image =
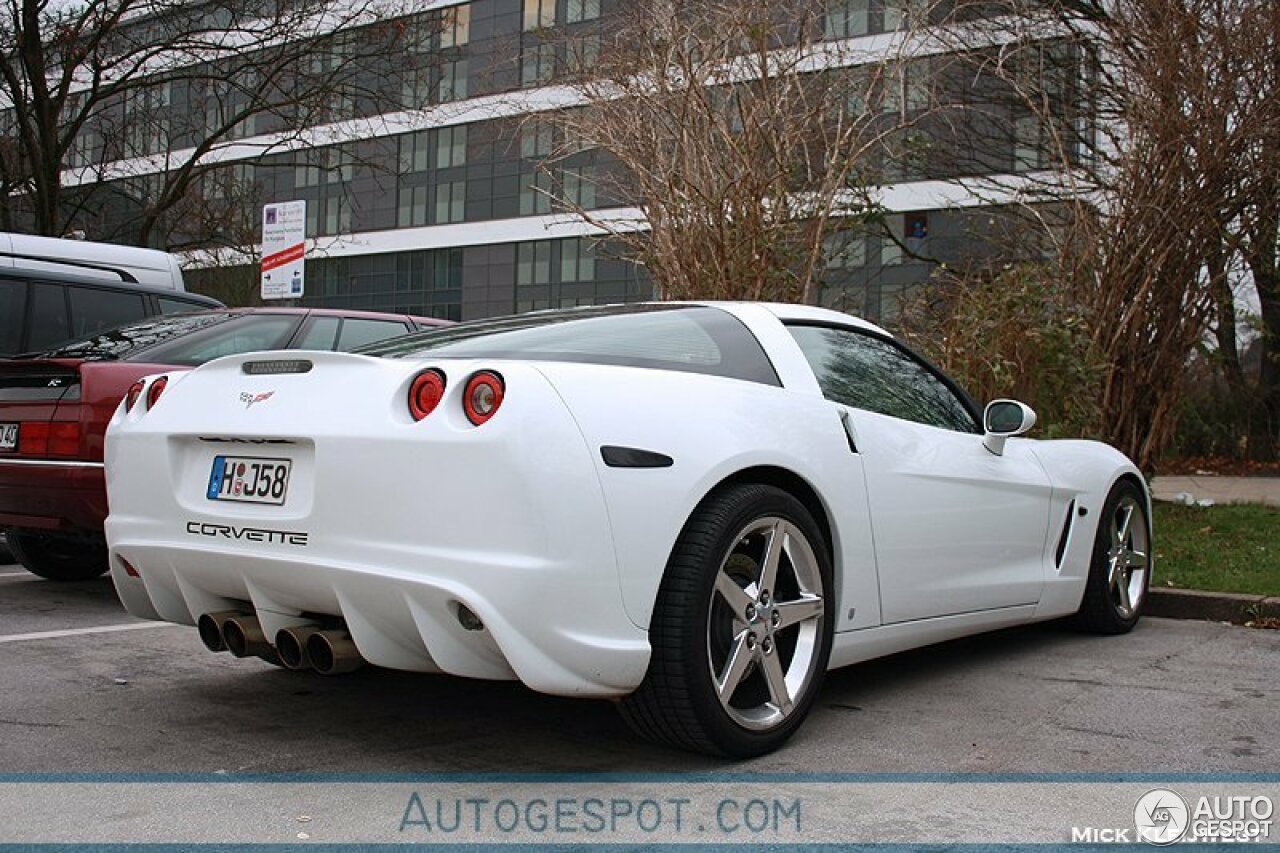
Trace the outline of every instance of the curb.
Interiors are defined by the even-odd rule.
[[[1193,590],[1150,588],[1144,613],[1149,616],[1167,618],[1214,621],[1241,624],[1262,618],[1280,619],[1280,597],[1212,592]]]

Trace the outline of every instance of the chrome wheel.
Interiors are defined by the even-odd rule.
[[[1125,494],[1117,503],[1109,523],[1110,546],[1107,552],[1107,585],[1112,603],[1122,619],[1130,619],[1141,604],[1145,591],[1149,560],[1149,543],[1146,523],[1142,507],[1134,497]]]
[[[804,533],[794,524],[775,515],[755,519],[736,535],[735,542],[718,567],[708,613],[707,652],[713,689],[727,715],[740,726],[755,731],[772,729],[792,715],[798,700],[809,687],[818,668],[824,598],[822,575],[814,550]]]

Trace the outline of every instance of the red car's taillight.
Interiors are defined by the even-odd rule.
[[[76,422],[21,422],[19,429],[19,441],[18,450],[20,455],[76,457],[80,453],[80,424]]]
[[[415,421],[420,421],[427,417],[438,405],[444,395],[446,386],[446,378],[443,373],[435,369],[429,369],[416,376],[410,387],[408,395],[408,405],[411,415]]]
[[[141,395],[145,387],[145,383],[140,380],[133,383],[130,387],[125,398],[125,404],[126,412],[130,412]]]
[[[147,391],[146,399],[148,412],[154,407],[164,390],[167,384],[167,377],[161,376],[152,382]]]
[[[463,405],[466,416],[475,425],[480,425],[488,421],[500,407],[504,398],[504,382],[500,375],[491,371],[481,371],[471,376],[465,387],[463,395]]]

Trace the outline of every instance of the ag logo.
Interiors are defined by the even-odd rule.
[[[1154,845],[1168,845],[1180,840],[1187,831],[1190,813],[1187,804],[1178,794],[1166,789],[1155,789],[1142,796],[1135,805],[1134,816],[1138,839]]]
[[[241,392],[239,396],[240,401],[245,403],[246,409],[257,403],[262,402],[273,396],[273,391],[254,394],[249,392]]]

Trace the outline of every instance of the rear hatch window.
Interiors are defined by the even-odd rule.
[[[355,350],[360,353],[395,358],[449,357],[511,359],[625,366],[699,373],[775,385],[782,384],[757,339],[735,316],[717,307],[683,305],[661,306],[647,305],[548,311],[464,324],[419,333]]]

